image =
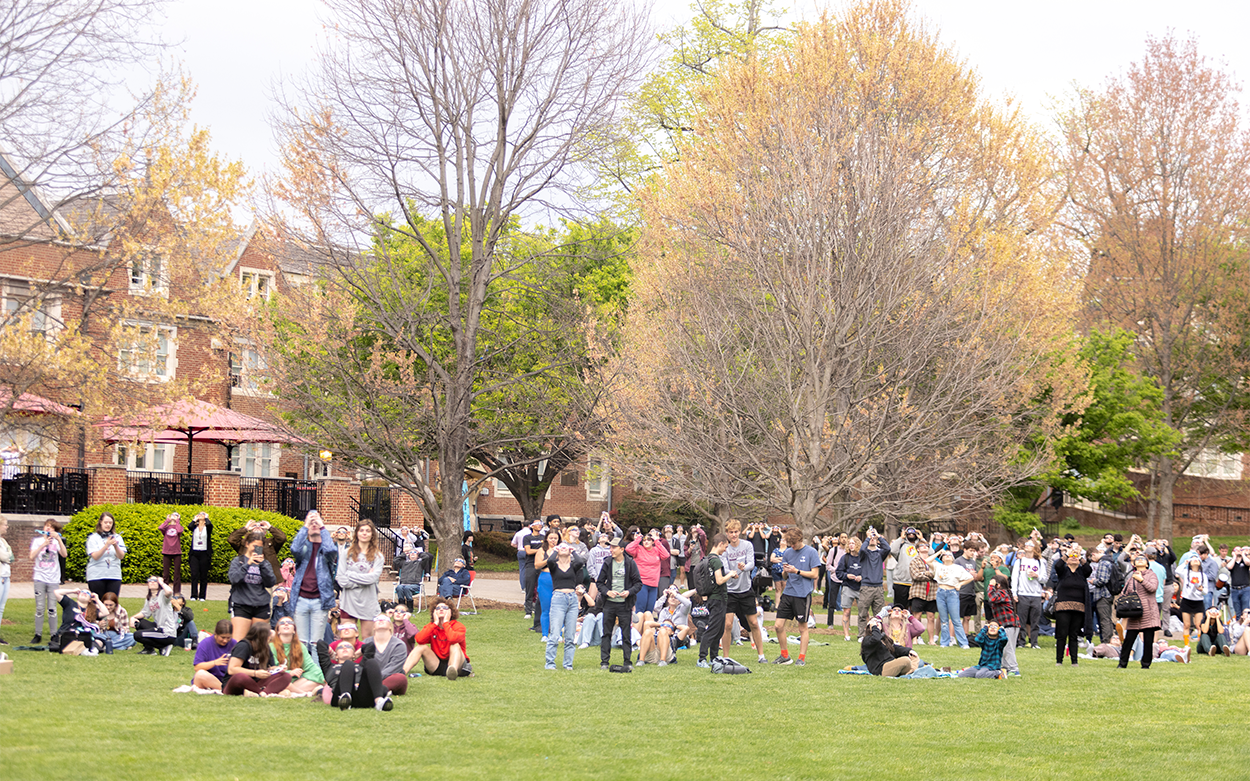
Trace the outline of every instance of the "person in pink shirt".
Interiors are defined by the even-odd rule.
[[[626,548],[626,552],[635,560],[643,586],[635,601],[635,606],[653,606],[657,600],[659,595],[659,582],[661,571],[661,561],[668,558],[670,554],[667,545],[661,545],[659,531],[653,529],[646,535],[634,540]]]
[[[162,555],[162,580],[172,583],[174,593],[181,592],[181,569],[182,547],[181,536],[184,531],[180,514],[176,512],[170,512],[157,529],[163,534]]]

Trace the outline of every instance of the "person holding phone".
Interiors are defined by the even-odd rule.
[[[162,534],[162,579],[171,584],[175,592],[181,592],[181,567],[182,549],[181,536],[184,530],[179,512],[170,512],[158,527],[158,531]]]
[[[272,631],[266,620],[251,625],[243,639],[237,642],[230,653],[227,669],[228,677],[223,687],[223,694],[237,696],[272,696],[284,691],[290,684],[292,677],[286,670],[286,666],[276,662],[271,649]]]
[[[212,639],[200,642],[197,648],[193,663],[194,667],[192,686],[199,690],[221,691],[226,680],[230,656],[236,644],[232,636],[232,625],[230,619],[222,619],[217,622]]]
[[[85,576],[89,589],[99,597],[111,592],[115,594],[121,592],[122,576],[121,560],[125,557],[127,550],[121,536],[116,532],[114,517],[105,511],[100,517],[92,534],[88,536],[85,545],[87,560]]]
[[[241,641],[256,624],[263,623],[268,627],[271,611],[271,602],[268,590],[276,583],[275,573],[264,552],[264,533],[259,530],[253,530],[244,539],[240,553],[231,562],[228,573],[228,578],[231,584],[232,635],[236,641]]]
[[[191,584],[190,601],[205,601],[209,574],[212,558],[212,537],[213,525],[206,512],[198,512],[193,519],[191,529],[191,538],[189,554],[189,564]]]
[[[660,543],[661,536],[658,530],[653,529],[644,535],[639,532],[626,548],[626,553],[633,558],[638,569],[642,587],[637,596],[635,604],[645,610],[652,606],[658,599],[660,592],[661,560],[670,557],[668,546]]]
[[[32,578],[35,597],[35,632],[30,645],[42,645],[43,617],[47,614],[47,623],[50,636],[57,630],[56,599],[55,592],[61,583],[60,557],[66,556],[67,552],[57,524],[54,519],[47,519],[31,543],[30,548],[30,558],[34,561]]]
[[[408,674],[420,662],[429,676],[444,676],[452,682],[462,675],[471,673],[467,651],[465,626],[458,621],[458,612],[452,603],[439,596],[431,603],[430,622],[419,630],[415,638],[416,645],[408,655],[403,666],[403,673]]]
[[[280,528],[272,525],[267,521],[248,520],[244,526],[234,530],[228,537],[228,542],[235,551],[241,553],[243,549],[245,538],[250,534],[257,532],[261,534],[264,555],[275,575],[280,571],[280,561],[277,557],[277,553],[287,541],[287,534]]]
[[[130,620],[135,628],[134,639],[144,648],[139,653],[143,655],[153,655],[157,653],[168,656],[177,637],[177,615],[172,604],[173,589],[159,577],[149,577],[147,584],[148,590],[144,608]]]
[[[291,553],[296,564],[290,597],[299,636],[313,644],[325,636],[329,611],[335,607],[335,579],[338,557],[338,548],[328,536],[324,522],[316,509],[307,513],[305,522],[291,543]]]

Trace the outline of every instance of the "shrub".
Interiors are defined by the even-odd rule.
[[[474,535],[474,547],[477,554],[487,553],[505,560],[515,560],[517,554],[516,549],[511,546],[512,533],[500,531],[476,531]]]
[[[289,546],[303,522],[277,513],[243,508],[227,508],[192,505],[121,504],[90,506],[74,515],[63,531],[67,552],[66,579],[80,579],[84,578],[87,559],[85,548],[86,538],[93,532],[100,517],[105,512],[111,513],[127,548],[127,554],[122,562],[123,581],[128,583],[143,582],[150,576],[161,572],[161,553],[163,537],[156,529],[170,512],[180,512],[186,530],[182,536],[182,580],[189,581],[189,551],[191,543],[190,523],[193,517],[203,510],[213,524],[212,549],[209,578],[213,582],[226,582],[229,562],[237,555],[226,539],[231,532],[245,525],[248,520],[266,521],[284,531],[288,537],[287,543],[277,552],[279,560],[289,555]]]
[[[1068,517],[1063,520],[1060,525],[1063,530],[1074,530],[1080,528],[1080,520],[1074,517]]]

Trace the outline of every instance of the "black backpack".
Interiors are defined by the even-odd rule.
[[[715,577],[712,572],[710,566],[710,557],[706,557],[693,568],[695,590],[699,596],[706,598],[712,594],[716,587]]]
[[[1111,573],[1106,586],[1112,598],[1118,596],[1124,590],[1125,582],[1123,572],[1118,561],[1113,559],[1111,563]]]

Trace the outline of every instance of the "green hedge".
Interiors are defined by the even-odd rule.
[[[477,554],[487,553],[505,560],[516,560],[517,550],[511,546],[512,533],[500,531],[475,531],[474,536],[474,549]]]
[[[213,550],[209,578],[212,582],[226,582],[229,563],[237,554],[226,540],[231,532],[245,525],[248,520],[267,521],[287,533],[287,543],[278,552],[279,561],[289,555],[289,546],[303,522],[277,513],[239,508],[226,508],[191,505],[121,504],[91,506],[74,515],[63,531],[67,552],[67,579],[80,579],[84,577],[87,558],[85,543],[103,513],[111,512],[127,548],[127,554],[122,562],[123,581],[129,583],[143,582],[153,574],[159,575],[162,567],[161,556],[163,537],[157,528],[168,514],[175,511],[181,515],[185,531],[183,535],[182,579],[189,582],[189,550],[191,542],[191,519],[201,511],[207,512],[213,526]]]

